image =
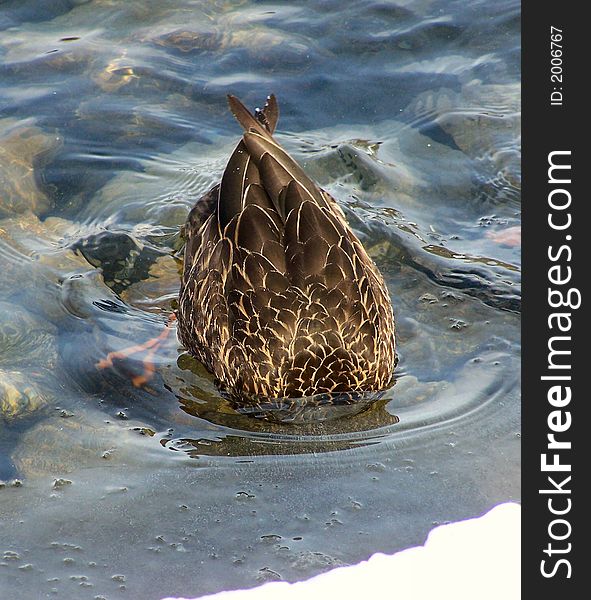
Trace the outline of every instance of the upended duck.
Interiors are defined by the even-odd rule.
[[[237,403],[258,404],[278,399],[318,398],[343,399],[350,402],[366,393],[382,391],[391,383],[396,360],[394,319],[391,301],[382,275],[348,225],[341,209],[333,198],[310,179],[273,137],[279,114],[276,98],[270,95],[263,109],[251,113],[235,96],[228,96],[230,109],[245,131],[230,158],[220,181],[195,204],[182,231],[185,243],[178,311],[178,333],[181,343],[214,375],[221,389]]]

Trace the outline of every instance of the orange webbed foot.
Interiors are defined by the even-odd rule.
[[[151,380],[155,372],[155,366],[153,358],[159,348],[168,337],[172,328],[173,324],[176,320],[176,316],[173,312],[169,317],[163,331],[156,337],[149,339],[144,343],[131,346],[118,351],[109,352],[105,358],[99,360],[94,366],[100,370],[113,367],[115,360],[121,360],[133,355],[145,352],[147,353],[142,361],[143,365],[143,373],[132,377],[131,380],[134,387],[142,388]]]

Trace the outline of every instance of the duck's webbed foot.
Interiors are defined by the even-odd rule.
[[[131,346],[118,351],[109,352],[106,357],[98,361],[95,366],[100,370],[113,367],[116,360],[121,360],[136,354],[145,353],[145,356],[142,361],[143,366],[143,370],[142,374],[133,376],[131,379],[133,385],[140,388],[145,386],[152,378],[155,372],[155,364],[153,358],[158,350],[168,337],[176,319],[176,313],[171,313],[164,329],[158,336],[150,339],[144,343]]]

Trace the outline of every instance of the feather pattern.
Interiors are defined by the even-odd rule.
[[[183,231],[186,240],[178,312],[178,330],[181,343],[213,373],[224,390],[239,402],[254,403],[273,398],[299,398],[318,395],[375,392],[386,388],[391,381],[395,364],[395,326],[390,298],[381,274],[347,224],[335,200],[315,184],[272,136],[280,113],[274,95],[269,96],[264,107],[253,114],[234,96],[228,96],[230,108],[245,132],[229,160],[220,183],[202,197],[190,213]]]

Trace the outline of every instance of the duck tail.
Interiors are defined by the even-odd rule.
[[[277,102],[274,93],[267,97],[265,106],[261,109],[256,108],[254,116],[238,98],[232,95],[227,96],[230,109],[233,114],[238,121],[247,132],[254,131],[266,137],[270,137],[274,133],[279,116],[279,111]]]

